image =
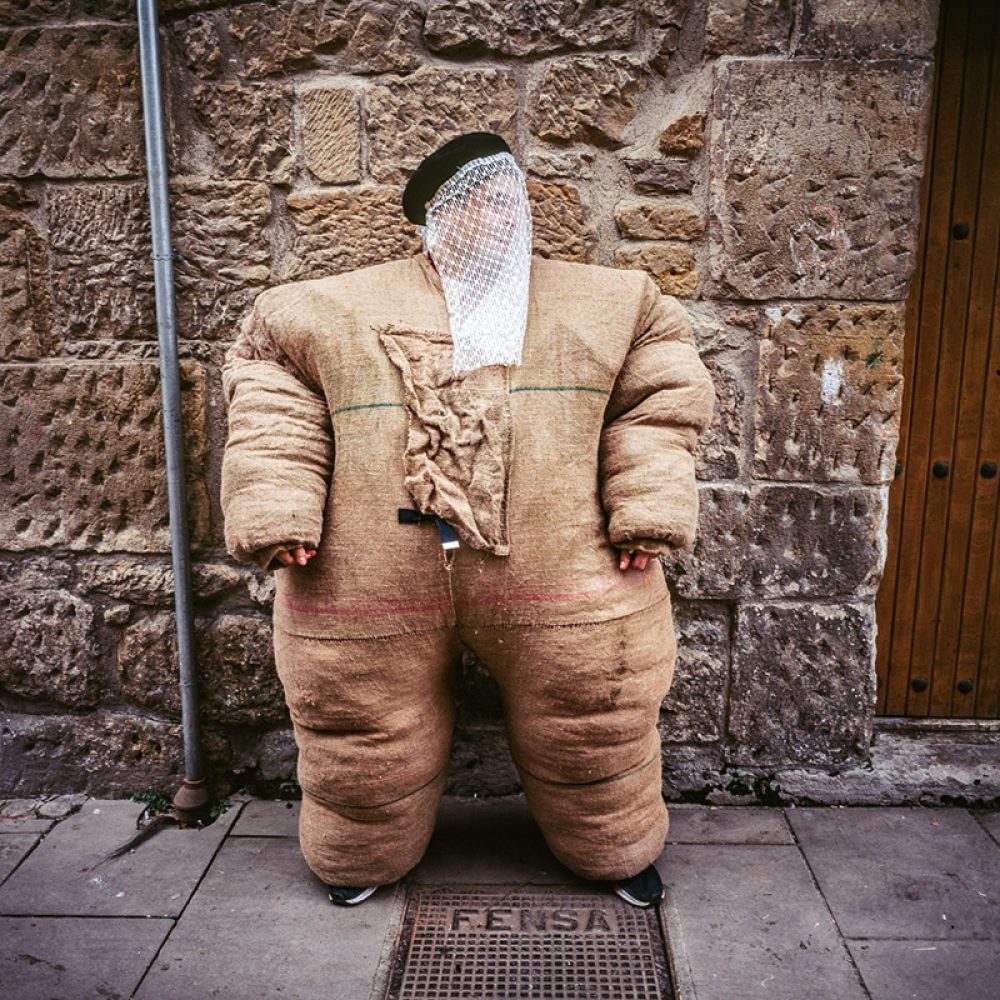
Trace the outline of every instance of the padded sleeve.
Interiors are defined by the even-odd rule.
[[[647,276],[636,331],[608,403],[600,449],[602,499],[607,516],[610,541],[614,545],[659,555],[693,545],[699,519],[694,453],[699,436],[711,425],[716,405],[716,393],[712,377],[699,356],[689,315],[675,297],[663,294]]]
[[[316,547],[320,544],[334,451],[331,422],[327,402],[319,388],[310,386],[276,342],[268,317],[268,292],[261,294],[243,323],[239,337],[227,353],[222,371],[229,426],[222,466],[221,498],[227,551],[240,562],[252,562],[264,569],[269,567],[278,548],[300,546]]]

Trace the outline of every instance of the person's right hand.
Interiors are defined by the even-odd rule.
[[[311,558],[316,555],[317,550],[314,548],[307,548],[301,545],[291,550],[280,549],[276,552],[274,558],[280,562],[285,566],[298,565],[306,565]]]

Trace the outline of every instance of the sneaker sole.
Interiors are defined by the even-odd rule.
[[[615,886],[614,891],[618,896],[631,905],[641,908],[648,908],[658,903],[662,900],[662,895],[653,900],[642,900],[635,897],[630,894],[625,890]]]
[[[355,896],[348,899],[340,899],[329,896],[330,900],[334,905],[345,906],[352,906],[357,905],[371,897],[377,891],[378,887],[369,887]]]

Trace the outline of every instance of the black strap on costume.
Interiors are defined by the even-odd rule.
[[[453,527],[441,518],[435,515],[422,513],[418,510],[407,508],[398,508],[398,523],[403,524],[415,524],[433,521],[436,526],[442,546],[446,550],[460,548],[459,540]]]

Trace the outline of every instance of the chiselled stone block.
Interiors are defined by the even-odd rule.
[[[336,183],[349,183],[360,179],[360,134],[357,100],[352,90],[341,88],[318,88],[302,92],[301,97],[303,120],[303,144],[306,166],[319,180]]]
[[[731,61],[718,68],[713,110],[721,125],[714,132],[710,202],[720,243],[713,251],[713,276],[724,293],[754,300],[779,297],[899,300],[905,298],[912,275],[917,231],[913,223],[923,165],[926,121],[930,98],[931,66],[927,63],[900,63],[889,67],[833,61]]]
[[[0,6],[0,25],[7,26],[20,26],[39,21],[46,21],[65,20],[69,18],[70,10],[70,0],[5,0]]]
[[[674,554],[665,565],[678,593],[685,597],[760,598],[770,596],[822,597],[874,595],[880,579],[881,544],[880,535],[885,499],[877,489],[858,487],[832,490],[795,486],[747,488],[699,487],[699,525],[694,547]]]
[[[403,73],[417,69],[424,57],[421,41],[424,13],[421,5],[413,0],[392,0],[388,2],[370,2],[366,0],[356,0],[347,11],[351,32],[347,46],[341,56],[346,69],[357,75],[393,72]]]
[[[797,303],[765,309],[767,321],[760,344],[753,475],[765,479],[887,483],[893,480],[902,388],[903,304],[865,305]]]
[[[865,755],[870,740],[875,688],[874,604],[830,604],[797,603],[793,604],[742,604],[737,613],[729,707],[729,760],[735,764],[770,765],[795,762],[834,763]]]
[[[224,68],[224,58],[221,34],[216,22],[210,14],[198,13],[175,23],[171,27],[177,48],[181,53],[188,68],[203,79],[212,79],[218,77]]]
[[[629,48],[632,43],[636,22],[634,4],[629,0],[613,0],[599,4],[581,4],[572,0],[549,0],[528,4],[498,4],[489,0],[430,0],[424,35],[427,46],[434,52],[471,54],[488,52],[514,56],[536,55],[567,49]]]
[[[704,743],[720,739],[724,707],[724,699],[730,653],[730,613],[724,606],[707,602],[675,602],[673,608],[674,624],[678,645],[673,682],[661,710],[661,728],[665,741],[675,743],[685,742]]]
[[[59,327],[69,339],[117,339],[156,338],[156,323],[146,185],[135,183],[51,188],[48,203],[55,309]],[[266,286],[270,276],[270,248],[266,228],[271,212],[267,185],[253,182],[188,181],[171,184],[172,229],[178,258],[174,264],[178,337],[194,339],[232,338],[255,296]]]
[[[579,190],[573,186],[536,181],[530,178],[527,183],[532,215],[532,229],[534,252],[551,259],[586,262],[592,260],[595,241],[592,234],[585,226]]]
[[[144,163],[136,28],[97,26],[31,27],[0,34],[0,175],[23,177],[39,174],[49,177],[103,177],[142,172]]]
[[[549,64],[532,96],[530,121],[533,133],[544,140],[560,142],[581,141],[612,148],[620,147],[624,142],[624,132],[636,113],[638,97],[648,83],[642,64],[633,56],[621,54],[604,56],[579,56],[556,60]]]
[[[58,546],[75,550],[153,552],[170,551],[166,475],[161,426],[162,408],[158,366],[147,362],[105,363],[77,362],[0,366],[0,516],[0,548],[17,551]],[[193,545],[200,546],[208,535],[209,505],[205,476],[208,447],[205,425],[205,375],[201,365],[186,361],[181,368],[183,420],[185,432],[189,518]]]
[[[619,232],[625,238],[644,240],[674,239],[687,241],[699,238],[705,231],[705,218],[693,205],[660,201],[645,201],[627,200],[618,203],[615,208],[615,218]]]
[[[674,193],[691,192],[694,182],[690,160],[678,158],[649,159],[629,157],[623,157],[624,162],[631,175],[633,184],[637,193],[648,194]]]
[[[547,179],[568,178],[575,181],[590,179],[593,175],[593,166],[595,155],[594,150],[583,150],[579,152],[567,152],[548,149],[540,149],[530,153],[528,160],[528,172],[539,178]]]
[[[232,724],[254,725],[283,719],[286,714],[282,690],[275,671],[270,623],[263,618],[226,614],[213,621],[198,621],[196,629],[196,657],[199,664],[199,683],[202,711],[206,719]],[[123,632],[118,653],[119,680],[123,696],[129,702],[175,719],[180,719],[180,697],[177,675],[176,628],[173,614],[153,614],[130,625]]]
[[[679,244],[658,243],[639,246],[623,244],[615,250],[614,261],[616,267],[646,270],[663,292],[680,297],[692,297],[698,287],[699,277],[693,251],[690,246]]]
[[[659,137],[659,148],[665,155],[691,157],[696,156],[704,147],[705,142],[704,138],[705,116],[701,114],[689,114],[681,117],[664,128]]]
[[[52,588],[39,589],[0,584],[0,691],[28,699],[53,702],[75,708],[82,708],[95,705],[102,694],[102,666],[94,610],[91,605],[65,590]]]
[[[705,29],[705,50],[707,55],[751,55],[781,53],[787,51],[792,22],[792,0],[774,0],[768,3],[761,3],[757,0],[710,0]]]
[[[875,4],[862,0],[803,0],[796,53],[829,57],[840,56],[853,59],[894,58],[901,56],[929,57],[933,55],[938,24],[939,0],[882,0]]]
[[[374,187],[357,190],[292,193],[287,200],[290,218],[294,228],[291,245],[279,264],[281,280],[289,281],[335,274],[420,252],[421,244],[414,229],[402,212],[399,189],[393,187]]]
[[[481,130],[499,133],[514,148],[517,93],[512,71],[492,68],[458,70],[433,66],[426,66],[405,78],[390,78],[373,87],[368,96],[368,118],[370,167],[375,180],[399,183],[428,155],[446,141],[464,132]]]
[[[118,557],[106,558],[79,560],[77,564],[77,589],[84,594],[95,594],[121,601],[129,601],[140,605],[173,606],[175,590],[172,566],[168,561],[153,561],[148,558]],[[243,586],[252,575],[250,570],[236,567],[227,563],[194,563],[191,568],[191,582],[194,598],[210,600]]]

